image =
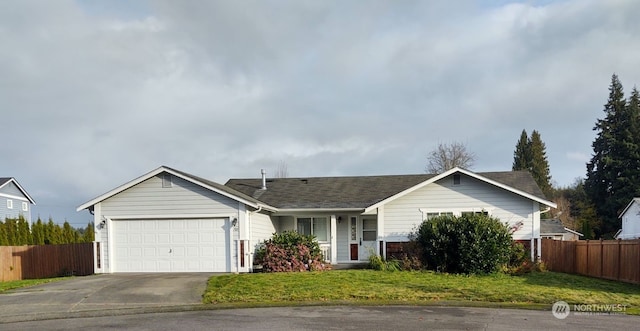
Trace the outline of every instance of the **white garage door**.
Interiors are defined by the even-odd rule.
[[[114,255],[113,266],[115,272],[227,272],[231,270],[229,224],[228,219],[174,219],[172,220],[116,220],[112,222],[113,248]]]

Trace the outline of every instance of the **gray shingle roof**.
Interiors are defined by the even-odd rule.
[[[423,182],[435,176],[431,174],[419,174],[417,175],[358,176],[352,177],[321,177],[299,178],[283,178],[267,179],[267,190],[261,190],[262,182],[261,178],[245,179],[231,179],[224,185],[277,208],[290,209],[353,208],[363,209]],[[510,171],[508,172],[489,172],[477,174],[486,178],[514,188],[542,199],[546,199],[528,171]]]
[[[566,232],[565,227],[561,222],[560,220],[554,219],[541,219],[540,226],[540,230],[541,234],[557,234],[564,233]]]
[[[162,167],[175,172],[193,180],[198,181],[207,185],[215,188],[219,190],[254,203],[259,205],[260,201],[255,198],[233,188],[229,186],[227,186],[205,179],[201,177],[197,176],[181,171],[165,166]]]

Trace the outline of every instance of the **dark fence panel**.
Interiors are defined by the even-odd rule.
[[[81,276],[86,275],[90,275],[94,273],[94,248],[93,243],[83,243],[79,244],[46,245],[30,246],[0,246],[0,281],[44,278],[60,276],[77,275]]]

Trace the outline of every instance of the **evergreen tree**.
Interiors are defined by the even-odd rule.
[[[93,222],[89,222],[83,234],[82,235],[82,242],[89,243],[95,241],[95,235],[94,224]]]
[[[32,244],[35,245],[44,245],[45,243],[45,227],[40,218],[38,217],[37,221],[33,224],[32,229]]]
[[[7,245],[12,246],[16,245],[16,242],[18,242],[18,231],[17,222],[15,219],[11,218],[6,218],[8,219],[5,219],[4,227],[7,240]]]
[[[69,221],[65,221],[63,225],[62,232],[62,242],[63,244],[74,243],[75,241],[76,232],[75,231],[68,222]]]
[[[522,170],[528,170],[532,175],[538,185],[546,196],[548,198],[552,197],[553,191],[551,184],[551,179],[548,161],[546,154],[546,147],[538,131],[534,130],[531,135],[531,137],[527,137],[527,133],[524,129],[516,145],[516,149],[514,152],[514,159],[512,167],[513,171]]]
[[[585,189],[596,209],[596,213],[602,222],[602,227],[594,232],[597,237],[612,235],[621,226],[617,215],[640,190],[640,157],[638,127],[638,94],[635,88],[627,104],[624,97],[623,88],[617,76],[614,73],[609,90],[609,97],[607,102],[604,106],[605,118],[597,120],[594,130],[598,133],[592,144],[594,152],[590,161],[587,165],[587,177],[585,183]]]
[[[584,180],[579,177],[571,186],[556,190],[557,195],[555,201],[560,201],[564,198],[568,203],[568,207],[563,210],[561,215],[557,215],[565,226],[582,233],[585,236],[580,239],[594,239],[594,231],[599,231],[601,226],[596,215],[595,208],[586,194],[584,187]]]
[[[538,131],[534,130],[531,135],[529,146],[530,156],[531,154],[530,171],[536,181],[536,182],[546,196],[551,198],[552,194],[551,178],[549,166],[546,153],[546,147]]]
[[[59,225],[55,224],[52,218],[49,218],[49,219],[45,227],[45,244],[60,244],[63,242],[62,235],[62,230]]]
[[[530,170],[531,154],[530,150],[529,139],[526,130],[523,129],[519,140],[516,145],[516,149],[514,152],[514,159],[512,167],[512,171],[523,170]]]
[[[17,220],[17,231],[16,242],[13,244],[19,246],[24,245],[28,245],[32,243],[31,231],[29,227],[29,223],[21,214]]]
[[[8,238],[5,226],[6,220],[5,218],[5,222],[0,221],[0,246],[8,246],[9,244]]]

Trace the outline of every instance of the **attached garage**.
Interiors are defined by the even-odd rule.
[[[273,210],[255,199],[235,190],[213,182],[166,167],[161,167],[118,187],[80,206],[78,210],[88,209],[93,215],[95,226],[95,273],[158,272],[248,272],[250,267],[250,244],[263,237],[253,238],[249,230],[252,216],[258,211]],[[269,235],[276,230],[267,226]],[[255,222],[263,221],[264,216]]]
[[[225,272],[231,269],[231,239],[229,234],[230,222],[228,218],[216,218],[212,219],[204,219],[114,220],[111,224],[112,228],[114,261],[112,267],[114,272]]]

